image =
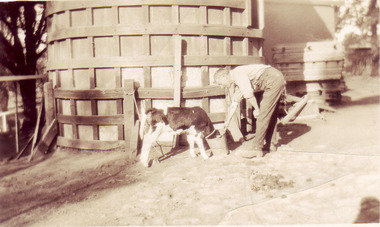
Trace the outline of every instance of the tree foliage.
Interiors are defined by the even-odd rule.
[[[372,34],[371,26],[378,24],[379,20],[379,7],[376,0],[346,0],[344,5],[340,7],[340,11],[338,19],[337,29],[339,33],[344,33],[341,35],[354,35],[358,36],[365,41],[369,41],[371,36],[376,34]]]
[[[341,40],[346,48],[349,48],[354,46],[359,47],[370,47],[372,56],[371,63],[371,76],[378,76],[379,58],[378,26],[379,22],[379,4],[377,0],[345,0],[345,4],[340,8],[340,13],[338,17],[338,23],[337,25],[338,33],[341,38]]]
[[[37,61],[44,53],[46,49],[44,41],[46,30],[46,24],[44,16],[45,5],[45,1],[15,1],[13,2],[0,2],[0,64],[9,70],[13,75],[32,75],[36,74],[37,68]],[[25,118],[24,125],[33,126],[36,119],[36,83],[33,79],[19,82],[22,97],[24,106],[24,112]]]

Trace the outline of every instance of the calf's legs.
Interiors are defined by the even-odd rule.
[[[209,157],[206,153],[204,145],[203,140],[201,137],[201,133],[195,134],[191,134],[193,133],[189,134],[188,133],[187,140],[189,144],[189,148],[191,157],[195,158],[197,156],[195,152],[195,143],[196,143],[200,151],[201,155],[204,159],[208,159]]]
[[[156,130],[152,132],[145,135],[144,135],[142,148],[141,149],[140,162],[144,164],[143,165],[147,167],[148,165],[150,149],[151,149],[153,143],[157,141],[157,139],[161,133],[164,126],[163,124],[157,124],[157,126]]]

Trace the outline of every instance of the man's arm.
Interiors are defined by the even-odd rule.
[[[232,117],[236,111],[237,107],[238,107],[238,103],[236,101],[232,101],[232,102],[229,109],[228,114],[228,116],[225,123],[225,127],[226,129],[229,125],[232,118]]]
[[[254,107],[254,109],[253,114],[256,119],[257,119],[258,115],[259,115],[260,111],[257,101],[257,100],[254,95],[252,97],[248,98],[249,103]]]

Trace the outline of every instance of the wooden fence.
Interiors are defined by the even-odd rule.
[[[59,134],[57,142],[58,146],[73,147],[83,149],[111,149],[124,146],[126,151],[132,153],[136,152],[137,146],[138,116],[136,107],[136,103],[141,100],[168,99],[174,99],[174,89],[150,88],[136,87],[135,81],[130,79],[125,79],[123,88],[107,89],[70,90],[58,88],[54,89],[54,99],[59,100],[69,100],[71,104],[70,109],[71,115],[62,114],[61,106],[57,104],[57,119],[59,127]],[[225,96],[225,91],[218,86],[209,86],[198,88],[183,88],[181,94],[184,99],[205,98],[220,96]],[[103,116],[97,115],[94,103],[99,100],[117,100],[117,114],[113,115],[107,115]],[[117,125],[118,129],[118,140],[113,141],[101,140],[100,141],[98,127],[102,125]],[[75,102],[79,100],[90,100],[93,105],[91,105],[92,115],[88,116],[84,115],[77,115]],[[78,131],[78,125],[90,125],[93,129],[93,140],[81,140]],[[225,112],[218,113],[208,113],[213,123],[223,122],[225,117]],[[73,128],[73,138],[67,138],[62,135],[63,130],[62,128],[64,124],[70,124]]]

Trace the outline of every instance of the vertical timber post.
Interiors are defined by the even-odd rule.
[[[133,145],[132,139],[133,135],[133,130],[135,126],[135,116],[134,95],[134,80],[129,79],[125,79],[124,82],[124,127],[125,151],[129,153],[129,157],[132,158],[132,153],[138,148],[136,147],[132,147]]]
[[[175,107],[180,107],[181,103],[181,86],[182,66],[182,43],[181,36],[179,35],[175,35],[175,41],[174,39],[175,44],[174,57],[174,99],[173,103]]]
[[[51,123],[55,118],[54,98],[53,91],[53,86],[51,81],[44,83],[44,95],[45,113],[46,125],[50,125]]]

